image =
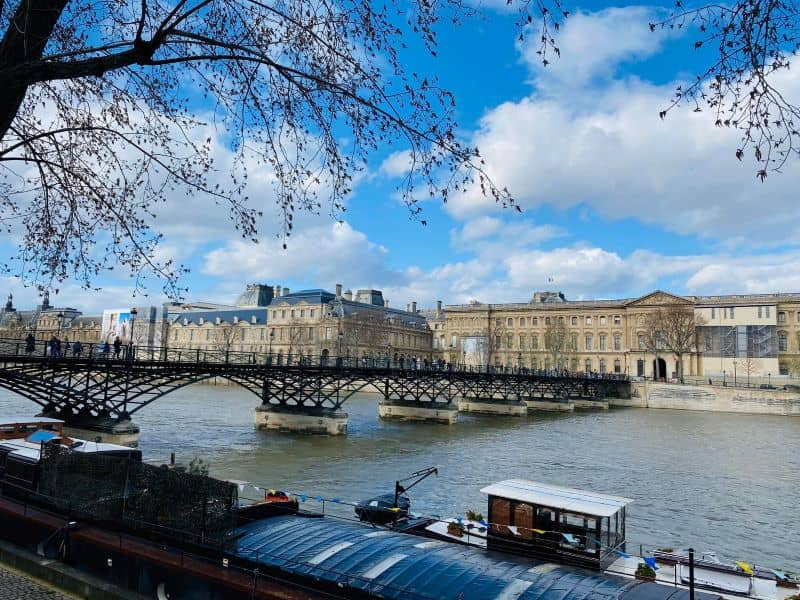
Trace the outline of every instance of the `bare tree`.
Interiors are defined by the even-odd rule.
[[[651,30],[662,28],[675,29],[692,28],[694,50],[708,49],[706,66],[687,87],[678,86],[671,104],[660,113],[662,118],[677,105],[687,101],[699,113],[704,107],[710,110],[718,127],[735,128],[741,132],[741,141],[734,154],[740,161],[749,150],[759,165],[756,176],[763,181],[770,170],[779,170],[800,148],[800,108],[792,96],[781,90],[779,74],[788,71],[800,45],[798,7],[794,2],[783,0],[737,0],[732,3],[688,3],[683,0],[675,0],[675,9],[665,20],[650,24]]]
[[[381,312],[364,309],[346,315],[341,318],[340,329],[342,336],[342,351],[345,355],[358,358],[368,352],[377,354],[387,352],[390,342],[390,324]]]
[[[241,327],[236,324],[230,323],[222,323],[214,326],[213,333],[213,347],[217,350],[221,351],[226,358],[234,348],[236,344],[242,340],[242,332]]]
[[[549,356],[554,369],[563,369],[567,363],[568,359],[568,353],[571,345],[569,332],[563,321],[556,317],[552,317],[544,332],[544,341],[546,350]]]
[[[272,174],[284,245],[298,211],[341,213],[355,177],[375,150],[395,143],[408,153],[408,169],[399,189],[413,216],[420,214],[419,197],[447,199],[449,193],[476,179],[484,193],[507,207],[514,199],[486,177],[478,150],[458,141],[454,97],[433,78],[406,67],[406,45],[412,37],[435,56],[437,41],[434,28],[442,21],[457,21],[475,11],[460,0],[391,2],[381,7],[370,1],[302,0],[287,2],[245,0],[0,0],[0,87],[0,196],[5,226],[21,239],[18,253],[5,268],[43,286],[74,276],[88,287],[100,271],[118,261],[141,277],[152,271],[165,278],[167,291],[178,296],[177,278],[183,267],[156,258],[155,247],[160,235],[150,228],[158,207],[177,190],[227,206],[242,237],[256,240],[262,210],[244,197],[249,165]],[[231,151],[229,176],[214,178],[214,141],[208,122],[224,131],[226,149]],[[521,15],[526,14],[531,2],[520,2]],[[547,11],[544,29],[555,21]]]
[[[647,349],[658,358],[660,352],[666,351],[674,355],[677,363],[677,375],[682,383],[684,379],[683,366],[683,357],[690,352],[696,345],[696,329],[704,323],[702,317],[694,314],[693,309],[676,306],[671,306],[658,309],[645,315],[644,320],[644,336]]]

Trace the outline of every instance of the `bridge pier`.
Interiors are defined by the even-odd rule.
[[[405,401],[394,399],[384,399],[379,402],[378,408],[379,418],[384,419],[394,419],[412,421],[429,421],[446,424],[453,424],[457,422],[458,414],[458,408],[451,403],[439,402],[427,402],[423,403],[412,401]]]
[[[458,400],[458,408],[459,412],[468,412],[481,414],[507,416],[527,416],[528,407],[525,402],[510,399],[474,398],[465,397]]]
[[[258,405],[255,410],[254,426],[258,430],[273,430],[302,433],[329,435],[347,435],[348,414],[337,409],[319,408],[305,408],[301,411],[296,409],[273,405]]]
[[[132,447],[138,447],[140,429],[131,419],[117,419],[110,417],[87,417],[89,418],[67,419],[63,427],[64,434],[68,437],[104,443],[109,443]],[[64,418],[56,416],[53,418]]]
[[[609,404],[607,400],[576,399],[573,400],[576,409],[609,410]]]
[[[528,396],[523,399],[529,411],[542,411],[565,412],[572,412],[575,410],[576,406],[572,400],[568,399],[562,401],[555,398],[547,397]]]

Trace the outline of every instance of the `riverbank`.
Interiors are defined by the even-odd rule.
[[[631,399],[609,399],[610,406],[617,406],[662,409],[788,416],[800,417],[800,393],[796,391],[786,391],[778,389],[764,389],[740,387],[707,386],[683,384],[671,384],[648,381],[631,383]]]

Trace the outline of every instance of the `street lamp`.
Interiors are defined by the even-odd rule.
[[[727,371],[723,370],[723,387],[727,386],[726,385],[726,372]]]
[[[138,312],[134,306],[130,311],[131,321],[131,326],[129,334],[129,360],[133,360],[134,338],[134,331],[135,319],[138,313]]]
[[[57,316],[58,322],[58,330],[57,336],[60,338],[61,333],[63,325],[63,319],[64,315],[63,312],[58,312],[56,316]]]
[[[336,363],[337,361],[337,366],[341,367],[342,365],[341,351],[343,336],[343,332],[338,330],[337,337],[338,345],[337,356]]]
[[[271,328],[269,335],[269,339],[268,360],[268,365],[272,365],[272,346],[274,339],[275,334],[274,329],[275,328]]]
[[[769,372],[768,375],[768,387],[769,385],[771,389],[771,372]]]

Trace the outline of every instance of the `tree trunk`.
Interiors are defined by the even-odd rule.
[[[20,0],[16,11],[0,43],[0,74],[4,70],[41,58],[48,41],[59,18],[69,0]],[[26,81],[18,79],[9,83],[0,96],[0,141],[4,138],[16,115],[25,96],[28,86]]]

